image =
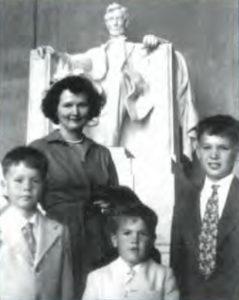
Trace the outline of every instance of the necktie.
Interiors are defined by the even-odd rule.
[[[124,297],[127,298],[129,294],[130,290],[131,292],[131,288],[130,286],[133,279],[135,275],[135,272],[133,268],[132,268],[126,273],[125,284],[125,292]]]
[[[27,244],[28,247],[32,255],[32,256],[34,260],[36,249],[36,241],[33,234],[33,224],[29,222],[22,228],[23,235]]]
[[[205,279],[209,278],[213,272],[216,266],[216,250],[217,244],[218,222],[219,218],[218,213],[218,185],[212,185],[212,195],[208,200],[206,206],[204,217],[202,222],[201,231],[199,237],[199,270],[201,274],[205,277]]]

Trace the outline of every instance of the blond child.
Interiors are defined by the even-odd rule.
[[[29,300],[41,299],[48,300],[67,300],[72,299],[72,288],[71,253],[67,229],[62,225],[57,222],[50,219],[41,213],[37,208],[37,204],[44,192],[44,183],[47,172],[47,162],[44,156],[36,150],[30,147],[21,147],[15,148],[6,154],[2,162],[3,173],[4,177],[2,184],[6,190],[9,206],[1,212],[0,217],[0,300],[21,300],[19,299]]]
[[[150,208],[142,204],[135,204],[127,206],[123,205],[115,209],[114,214],[110,219],[109,226],[111,234],[111,240],[118,253],[118,258],[109,264],[90,273],[88,277],[85,291],[83,296],[83,300],[103,300],[107,299],[116,300],[120,299],[151,300],[175,300],[179,299],[179,294],[176,285],[175,279],[171,270],[163,265],[157,263],[149,257],[154,244],[155,238],[155,230],[157,222],[157,216]]]

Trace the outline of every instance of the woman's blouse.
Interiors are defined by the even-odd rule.
[[[96,143],[92,140],[86,137],[81,144],[69,143],[64,140],[59,130],[55,130],[47,136],[41,139],[34,141],[31,145],[44,153],[48,159],[49,167],[46,184],[46,193],[42,204],[43,208],[47,210],[52,208],[57,205],[67,205],[85,202],[89,200],[92,192],[93,192],[98,188],[104,186],[118,185],[118,179],[116,169],[109,150],[105,147]]]

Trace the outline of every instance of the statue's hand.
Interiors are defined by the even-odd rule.
[[[40,46],[36,48],[37,52],[41,58],[46,58],[44,57],[48,54],[52,55],[56,55],[56,52],[53,47],[46,45],[48,46],[43,45],[45,46]]]
[[[144,45],[145,48],[149,49],[153,49],[157,48],[160,44],[168,43],[168,41],[164,39],[151,34],[150,35],[146,35],[144,36],[142,41]]]

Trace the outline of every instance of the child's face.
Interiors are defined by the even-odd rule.
[[[238,149],[229,138],[221,136],[215,135],[209,135],[205,132],[201,137],[198,145],[197,152],[198,157],[205,172],[208,177],[212,180],[216,181],[221,179],[228,175],[232,172],[234,165],[235,160],[237,155]]]
[[[35,209],[38,201],[41,197],[43,185],[43,180],[38,170],[29,167],[23,163],[18,163],[20,164],[10,166],[5,177],[5,183],[8,197],[11,204],[20,209],[29,212]]]
[[[147,258],[148,253],[153,244],[153,239],[148,230],[145,223],[141,218],[137,217],[122,217],[119,222],[118,228],[116,234],[112,236],[112,240],[113,244],[118,250],[119,256],[123,258],[129,265],[133,266],[143,261]]]

